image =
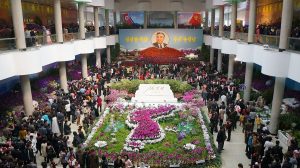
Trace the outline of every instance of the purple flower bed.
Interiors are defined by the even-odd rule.
[[[205,105],[205,103],[201,97],[201,93],[197,90],[193,90],[186,92],[183,96],[182,100],[187,104],[191,106],[201,107]]]
[[[156,139],[160,137],[160,129],[158,123],[149,118],[145,117],[141,118],[140,119],[144,122],[140,122],[134,131],[134,132],[131,138],[133,140],[139,140],[152,139]]]
[[[130,121],[136,124],[137,123],[138,124],[136,128],[135,128],[132,136],[131,137],[132,140],[139,140],[152,139],[156,139],[160,137],[160,129],[158,123],[152,119],[160,116],[169,114],[175,107],[176,106],[161,106],[157,108],[137,109],[130,117]]]

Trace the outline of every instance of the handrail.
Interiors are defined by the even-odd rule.
[[[25,37],[26,45],[26,47],[33,47],[38,46],[49,45],[54,44],[58,42],[57,39],[56,34],[50,34],[48,35],[38,35],[29,37]],[[16,49],[16,38],[14,37],[12,38],[0,38],[0,51],[6,51]],[[80,39],[80,35],[79,32],[74,32],[76,33],[64,33],[63,36],[63,41],[66,42]],[[86,39],[90,38],[95,37],[95,31],[90,31],[85,33],[85,37]],[[100,36],[106,36],[106,35],[102,33],[105,31],[100,31]]]
[[[0,41],[11,40],[15,40],[17,38],[12,37],[14,38],[0,38]]]
[[[278,49],[279,48],[280,36],[274,35],[267,35],[259,34],[261,35],[254,34],[254,43],[260,45],[267,45],[272,48]],[[293,51],[300,51],[300,38],[294,37],[288,37],[288,48],[286,49]],[[242,42],[248,42],[248,33],[238,32],[236,32],[235,40],[239,40]],[[224,35],[223,38],[228,39],[230,38],[230,32],[228,31],[224,31]]]

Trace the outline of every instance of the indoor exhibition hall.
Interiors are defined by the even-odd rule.
[[[300,168],[300,113],[300,0],[0,0],[0,168]]]

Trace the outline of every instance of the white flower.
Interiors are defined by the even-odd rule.
[[[99,148],[101,148],[107,146],[107,142],[105,141],[97,141],[94,145]]]
[[[190,150],[194,150],[196,147],[196,145],[189,143],[187,144],[185,144],[184,147],[185,149]]]

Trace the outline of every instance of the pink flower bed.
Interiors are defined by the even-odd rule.
[[[160,137],[160,128],[157,122],[153,120],[155,118],[160,116],[169,114],[175,107],[176,106],[161,106],[157,108],[153,108],[139,109],[135,111],[134,111],[130,117],[130,122],[131,122],[138,125],[137,126],[134,130],[134,132],[131,138],[133,140],[141,140],[152,139],[156,139]]]

